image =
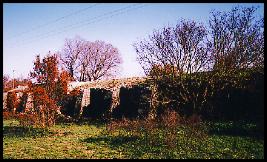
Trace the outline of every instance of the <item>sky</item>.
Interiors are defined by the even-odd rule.
[[[264,3],[207,3],[152,3],[95,3],[55,3],[51,4],[47,3],[3,3],[3,74],[7,74],[11,77],[28,77],[33,67],[33,62],[37,54],[40,54],[41,58],[48,54],[49,50],[53,53],[62,50],[66,38],[73,38],[77,36],[89,41],[101,40],[111,44],[119,50],[123,60],[118,78],[132,77],[137,76],[144,76],[144,72],[140,65],[136,60],[136,54],[132,44],[146,38],[154,31],[168,25],[173,26],[181,19],[192,20],[202,23],[207,26],[211,11],[227,11],[236,6],[244,6],[248,7],[252,6],[259,7],[256,15],[263,18],[264,12]]]

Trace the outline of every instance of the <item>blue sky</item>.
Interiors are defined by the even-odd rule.
[[[65,38],[72,38],[79,36],[89,41],[102,40],[118,48],[123,60],[122,69],[118,77],[125,77],[140,76],[144,75],[142,68],[136,60],[136,54],[132,45],[136,41],[146,38],[156,29],[159,29],[167,25],[175,25],[181,18],[193,20],[207,25],[211,10],[228,11],[233,7],[238,5],[243,6],[258,6],[257,15],[263,17],[264,3],[251,3],[247,4],[241,3],[236,4],[232,3],[203,3],[199,4],[195,3],[158,3],[147,3],[143,4],[123,3],[124,4],[116,3],[81,3],[77,4],[73,3],[47,4],[38,3],[34,4],[26,3],[4,3],[3,12],[3,73],[12,76],[15,69],[14,76],[17,77],[22,76],[27,77],[33,66],[33,62],[36,55],[40,54],[43,58],[49,51],[56,52],[62,49]],[[121,12],[111,12],[118,10]]]

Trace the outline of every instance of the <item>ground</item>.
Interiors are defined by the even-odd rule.
[[[144,144],[144,139],[131,136],[130,137],[126,131],[119,135],[117,134],[110,134],[104,133],[106,128],[104,124],[89,123],[87,122],[79,124],[70,123],[58,124],[46,130],[20,127],[18,122],[14,120],[4,120],[3,135],[3,158],[6,159],[12,158],[17,159],[25,158],[29,159],[42,158],[50,159],[54,158],[61,159],[83,159],[94,158],[92,159],[113,158],[123,159],[134,158],[175,158],[179,159],[198,158],[210,159],[216,158],[233,159],[231,158],[260,159],[264,159],[264,139],[251,136],[242,136],[230,134],[216,133],[210,134],[207,140],[203,141],[195,139],[184,141],[181,139],[177,147],[173,149],[169,149],[165,146],[148,146]],[[212,124],[217,128],[213,130],[223,129],[226,125],[218,124],[220,125]]]

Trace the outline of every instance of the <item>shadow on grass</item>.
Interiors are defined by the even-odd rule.
[[[59,124],[70,125],[75,124],[80,126],[85,125],[93,125],[97,127],[97,128],[105,126],[107,122],[107,120],[95,119],[82,117],[78,119],[73,118],[68,121],[63,121],[65,120],[60,121],[60,120],[56,122]]]
[[[4,126],[3,129],[3,136],[6,137],[41,137],[53,134],[54,133],[46,129],[38,128],[32,128],[17,126]]]
[[[92,143],[97,143],[104,142],[112,146],[117,147],[130,142],[134,142],[138,140],[140,138],[136,137],[122,136],[115,136],[117,137],[109,136],[99,136],[97,137],[90,137],[84,140],[83,141],[83,142]]]
[[[125,136],[119,135],[121,136],[106,136],[90,137],[86,139],[85,139],[81,142],[91,143],[98,144],[96,145],[101,145],[103,142],[107,144],[109,148],[110,148],[113,150],[123,151],[124,154],[127,155],[127,158],[134,158],[141,157],[146,151],[147,147],[144,146],[144,144],[142,144],[142,140],[140,137],[134,136]]]
[[[103,142],[107,144],[109,148],[113,150],[122,151],[125,156],[130,159],[142,158],[149,153],[154,155],[149,155],[155,158],[173,158],[174,156],[171,151],[165,148],[161,145],[155,146],[147,145],[144,139],[140,137],[136,136],[126,136],[120,135],[118,136],[106,136],[90,137],[82,141],[88,143],[93,143],[97,145],[101,145]]]
[[[225,123],[216,123],[211,125],[210,127],[209,134],[220,135],[237,136],[244,137],[248,137],[256,139],[264,139],[264,134],[263,130],[259,129],[256,125],[252,124],[244,123],[237,122],[237,123],[229,123],[223,122]]]
[[[98,128],[105,126],[106,123],[102,121],[96,120],[95,121],[91,120],[82,120],[84,121],[80,121],[75,124],[80,125],[85,125],[85,124],[89,125],[93,125]]]

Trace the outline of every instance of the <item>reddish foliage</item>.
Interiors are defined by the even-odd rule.
[[[59,79],[58,78],[58,73],[57,63],[58,63],[56,55],[49,55],[46,57],[41,61],[40,60],[40,56],[38,55],[35,60],[34,65],[33,72],[30,73],[31,77],[35,79],[36,79],[37,83],[38,84],[42,85],[48,93],[52,98],[55,98],[56,84],[55,80]]]
[[[161,77],[174,77],[178,75],[178,74],[182,72],[183,71],[176,69],[178,68],[174,66],[169,64],[163,66],[159,64],[154,64],[149,72],[149,76],[156,78]]]
[[[37,56],[34,65],[33,72],[30,73],[31,77],[36,80],[37,83],[28,83],[29,88],[29,92],[33,94],[33,109],[26,114],[22,114],[24,113],[19,114],[18,118],[23,126],[28,126],[33,125],[37,127],[47,127],[51,126],[55,124],[56,116],[56,111],[58,110],[58,106],[62,102],[64,94],[67,94],[67,85],[70,78],[68,73],[63,71],[60,75],[57,67],[58,59],[56,55],[49,55],[41,61],[39,56]]]
[[[16,118],[16,114],[13,112],[4,111],[3,114],[3,119],[7,120]]]
[[[38,126],[38,117],[37,115],[32,113],[33,114],[29,114],[19,113],[21,114],[17,114],[16,117],[19,121],[21,126]]]
[[[18,105],[18,101],[17,96],[15,92],[8,92],[7,97],[7,106],[6,104],[7,108],[6,106],[8,112],[15,112],[16,109]]]
[[[57,86],[57,88],[55,92],[56,93],[55,98],[56,101],[59,102],[63,100],[65,95],[67,95],[68,89],[68,82],[72,80],[70,79],[72,79],[70,75],[67,71],[62,71],[64,72],[61,72],[58,80],[56,84]]]
[[[33,98],[33,111],[28,113],[29,114],[20,114],[20,116],[19,118],[21,122],[24,126],[28,124],[32,125],[33,124],[37,127],[44,127],[51,126],[55,124],[55,116],[57,109],[57,105],[56,105],[54,100],[50,98],[46,90],[40,86],[36,85],[32,87],[30,87],[30,91],[32,92]]]

